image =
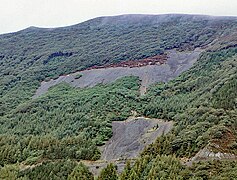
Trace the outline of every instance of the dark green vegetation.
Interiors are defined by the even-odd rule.
[[[111,121],[126,119],[133,111],[145,116],[173,120],[176,124],[172,132],[157,139],[157,141],[145,149],[133,166],[128,164],[121,176],[121,179],[160,179],[164,178],[183,179],[230,179],[236,177],[236,162],[205,162],[197,164],[189,168],[180,163],[179,158],[189,158],[193,156],[201,149],[208,145],[212,151],[237,154],[237,53],[236,18],[214,18],[199,16],[170,15],[164,16],[141,16],[137,15],[94,19],[75,26],[55,29],[34,29],[30,28],[19,32],[0,36],[0,163],[1,167],[0,179],[75,179],[79,177],[91,179],[91,174],[85,166],[75,162],[82,159],[95,160],[101,156],[97,146],[102,144],[112,136],[111,127]],[[187,49],[191,50],[196,47],[205,47],[208,43],[207,48],[193,67],[174,80],[152,86],[145,96],[139,97],[139,80],[135,77],[126,77],[108,85],[99,85],[93,88],[81,89],[75,89],[66,84],[61,84],[54,87],[45,95],[36,99],[31,98],[41,81],[56,77],[95,65],[101,65],[131,59],[138,59],[162,53],[167,49],[176,48],[180,50]],[[100,178],[109,177],[117,178],[114,165],[109,165],[101,173]],[[26,168],[30,165],[35,168]],[[19,164],[26,166],[22,168]]]
[[[220,161],[216,160],[212,161],[196,163],[190,168],[186,166],[182,165],[178,159],[172,156],[159,156],[161,155],[154,156],[150,154],[142,157],[138,159],[132,168],[128,163],[120,177],[121,180],[144,180],[148,179],[149,180],[172,179],[176,179],[183,180],[181,179],[199,180],[208,179],[213,180],[215,179],[222,180],[226,179],[235,180],[237,176],[237,163],[233,161]]]
[[[117,180],[118,178],[118,176],[116,170],[116,166],[115,166],[111,163],[107,165],[108,166],[103,169],[102,170],[99,176],[98,175],[98,180],[106,180],[104,179]]]
[[[237,134],[236,135],[237,123],[237,113],[236,109],[237,105],[236,99],[237,81],[237,48],[231,48],[227,50],[222,50],[215,52],[210,52],[203,54],[196,65],[178,78],[166,84],[162,84],[152,87],[147,96],[150,100],[145,108],[144,113],[147,116],[159,117],[176,121],[176,126],[173,131],[174,138],[171,142],[172,152],[179,156],[191,157],[201,148],[202,148],[212,139],[230,138],[234,136],[234,139],[229,146],[235,145]],[[223,93],[223,89],[229,86],[228,93],[221,102],[219,93]],[[227,148],[230,151],[237,154],[237,149]]]
[[[87,167],[81,163],[80,164],[76,166],[68,177],[68,180],[77,180],[84,179],[93,180],[94,178],[93,174],[89,171],[88,167]]]
[[[162,16],[134,16],[126,16],[98,18],[70,27],[51,29],[29,28],[25,30],[10,34],[0,35],[0,74],[1,78],[0,83],[0,115],[4,115],[17,106],[22,102],[24,102],[32,97],[40,81],[50,78],[56,78],[57,76],[73,72],[95,65],[101,65],[131,59],[138,59],[162,53],[167,49],[175,48],[184,49],[191,49],[195,47],[204,46],[220,36],[233,32],[236,25],[236,19],[220,18],[214,18],[199,16],[166,15]]]
[[[95,160],[99,158],[100,154],[95,145],[102,145],[104,141],[112,136],[111,125],[111,120],[122,120],[129,116],[132,109],[138,109],[135,107],[139,106],[138,99],[139,80],[134,77],[129,77],[117,81],[116,83],[106,86],[99,86],[89,89],[77,89],[65,84],[61,84],[55,87],[43,97],[29,101],[19,106],[6,116],[0,119],[1,126],[0,129],[4,135],[0,136],[0,142],[2,145],[0,148],[0,163],[2,164],[26,161],[37,161],[42,158],[55,159],[62,159],[67,158],[78,159],[90,159]]]
[[[235,180],[237,176],[237,163],[234,161],[219,161],[217,160],[197,163],[190,167],[185,166],[180,163],[179,159],[173,156],[168,156],[162,155],[154,156],[151,154],[140,157],[133,166],[128,162],[123,172],[119,176],[116,172],[116,166],[110,164],[105,168],[103,169],[98,177],[98,180],[144,180],[149,179],[149,180],[172,179],[178,179],[201,180],[205,179],[216,180]],[[95,179],[91,173],[86,166],[81,163],[77,164],[75,162],[68,160],[65,161],[45,162],[37,166],[32,169],[20,170],[17,165],[7,165],[0,169],[0,179],[7,179],[28,180],[35,179],[74,180],[91,180]]]

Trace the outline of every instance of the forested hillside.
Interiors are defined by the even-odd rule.
[[[134,164],[128,162],[123,172],[118,176],[115,165],[109,164],[101,173],[97,179],[160,179],[164,178],[177,179],[233,179],[237,178],[236,169],[236,160],[225,158],[220,161],[206,159],[191,166],[183,165],[201,150],[205,148],[211,152],[237,156],[237,18],[184,15],[162,15],[158,16],[140,15],[126,15],[113,17],[102,17],[94,19],[69,27],[50,29],[36,28],[32,27],[15,33],[0,35],[0,151],[0,179],[74,179],[78,177],[82,179],[94,179],[86,166],[78,162],[82,160],[98,160],[100,156],[99,146],[103,145],[112,136],[111,121],[124,120],[136,112],[138,116],[153,117],[175,122],[175,126],[171,132],[159,138],[142,152]],[[167,50],[174,49],[178,51],[191,51],[195,48],[200,48],[204,50],[193,67],[173,80],[166,83],[159,83],[151,86],[145,96],[140,96],[139,92],[140,80],[134,76],[125,77],[106,85],[101,84],[91,88],[75,88],[65,83],[53,87],[44,95],[34,99],[32,97],[42,81],[88,68],[97,65],[105,65],[130,60],[137,60],[157,55],[165,54]]]

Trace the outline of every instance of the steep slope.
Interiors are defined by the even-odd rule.
[[[204,50],[196,49],[192,51],[182,52],[178,52],[174,50],[170,50],[166,52],[168,57],[164,64],[152,65],[146,65],[138,67],[133,67],[128,65],[128,67],[110,67],[106,68],[106,67],[96,69],[92,68],[88,70],[80,71],[75,73],[62,76],[56,79],[52,79],[48,82],[43,81],[33,97],[34,98],[38,97],[43,94],[47,92],[49,88],[63,82],[65,82],[75,87],[85,88],[86,87],[92,87],[98,84],[105,84],[110,83],[122,77],[129,76],[137,76],[141,80],[141,84],[140,91],[141,95],[144,95],[148,86],[157,82],[166,82],[176,77],[186,70],[188,70],[197,60],[200,54]],[[82,75],[82,77],[78,78],[77,75]]]
[[[161,120],[156,119],[152,119],[141,117],[133,118],[124,121],[118,121],[112,122],[113,130],[113,137],[107,142],[103,148],[103,150],[101,158],[104,160],[128,159],[136,158],[143,149],[148,145],[154,142],[156,138],[162,135],[168,133],[172,129],[173,123],[171,122],[165,122]]]
[[[138,116],[161,119],[174,122],[172,131],[158,138],[144,150],[136,161],[134,165],[127,165],[121,176],[125,179],[148,179],[153,177],[164,178],[172,177],[182,179],[220,177],[235,177],[236,162],[232,163],[228,161],[219,163],[206,161],[195,164],[189,168],[184,166],[180,161],[184,163],[193,159],[208,150],[209,154],[230,154],[236,157],[237,153],[237,98],[237,49],[236,45],[237,19],[228,17],[218,17],[183,15],[167,15],[157,16],[134,15],[112,17],[101,17],[70,27],[51,29],[30,28],[19,32],[0,36],[0,72],[1,76],[0,85],[0,165],[5,167],[0,168],[0,177],[6,177],[12,173],[18,178],[41,179],[46,177],[56,180],[61,174],[61,179],[66,179],[73,171],[82,168],[75,165],[81,160],[98,160],[101,156],[98,146],[104,145],[112,136],[112,121],[124,121],[136,111]],[[147,93],[140,97],[139,90],[141,83],[138,77],[122,77],[108,84],[99,84],[95,86],[86,88],[74,88],[65,83],[61,83],[48,89],[47,93],[34,99],[32,97],[43,81],[54,82],[59,76],[80,71],[91,72],[95,66],[106,66],[130,60],[138,61],[145,58],[163,55],[168,51],[184,53],[199,48],[204,50],[191,68],[169,82],[160,82],[149,87]],[[108,166],[107,172],[114,172],[113,166]],[[215,168],[226,173],[215,172]],[[84,77],[77,76],[78,81]],[[213,174],[207,173],[209,169]],[[19,167],[31,167],[21,169]]]
[[[87,68],[96,65],[100,65],[128,60],[133,60],[161,54],[166,50],[174,48],[183,49],[191,49],[205,46],[222,36],[235,32],[236,18],[183,15],[160,15],[156,16],[136,15],[123,15],[125,16],[107,17],[102,17],[90,20],[77,25],[63,28],[48,29],[38,28],[31,28],[14,33],[2,35],[0,37],[0,73],[1,77],[0,86],[0,114],[4,114],[21,103],[32,97],[40,82],[48,78],[53,78]]]

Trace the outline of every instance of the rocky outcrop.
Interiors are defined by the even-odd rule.
[[[202,149],[193,157],[186,163],[189,166],[191,166],[193,162],[203,161],[212,160],[237,160],[237,156],[235,154],[224,152],[215,152],[210,149],[209,150],[209,146],[206,146],[206,147]]]

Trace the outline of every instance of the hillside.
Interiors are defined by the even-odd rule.
[[[107,84],[113,82],[118,79],[122,77],[129,76],[137,76],[141,81],[140,90],[140,94],[143,95],[146,93],[146,89],[152,84],[159,82],[166,82],[176,77],[186,70],[188,70],[197,60],[202,50],[196,49],[192,51],[186,51],[178,52],[174,50],[167,51],[166,58],[163,63],[161,58],[162,63],[154,61],[148,61],[148,63],[144,63],[146,59],[139,60],[133,61],[125,61],[122,63],[115,64],[111,64],[103,66],[92,67],[86,70],[81,71],[71,74],[60,76],[59,78],[41,82],[41,86],[37,90],[33,98],[35,98],[46,93],[48,89],[60,83],[65,82],[69,84],[74,87],[78,87],[82,88],[89,87],[93,87],[98,84]],[[82,76],[79,79],[78,76]]]
[[[55,78],[61,75],[71,73],[91,66],[112,63],[127,60],[139,59],[163,53],[165,49],[170,49],[174,48],[183,49],[191,49],[204,46],[219,38],[221,45],[217,46],[229,46],[223,41],[229,37],[234,36],[236,19],[227,18],[215,18],[206,16],[178,15],[146,16],[140,15],[124,15],[126,16],[108,17],[104,17],[93,19],[88,21],[71,27],[51,29],[31,28],[14,33],[0,36],[0,55],[1,59],[0,74],[2,78],[0,83],[1,105],[1,110],[0,114],[3,114],[32,96],[40,82],[48,78]]]
[[[73,26],[49,29],[32,27],[15,33],[0,35],[0,145],[0,179],[11,179],[8,177],[31,179],[66,179],[72,175],[85,173],[90,180],[91,174],[85,166],[76,162],[83,160],[95,161],[101,158],[101,146],[119,137],[113,136],[112,129],[115,121],[123,121],[133,115],[161,119],[174,122],[173,130],[159,138],[154,142],[146,147],[132,165],[128,163],[120,176],[121,179],[146,179],[170,177],[177,179],[209,179],[223,177],[229,179],[236,176],[237,136],[237,17],[218,17],[191,15],[123,15],[121,16],[96,18]],[[113,172],[115,168],[112,164],[102,171],[100,178]],[[194,53],[198,48],[200,51],[195,58],[188,58],[188,54]],[[166,57],[159,64],[154,57]],[[140,96],[142,86],[146,86],[146,93]],[[146,79],[140,74],[147,68]],[[136,67],[140,62],[145,63],[140,67]],[[92,74],[97,71],[104,72],[100,74]],[[178,63],[178,58],[183,63]],[[44,89],[37,95],[40,89]]]

